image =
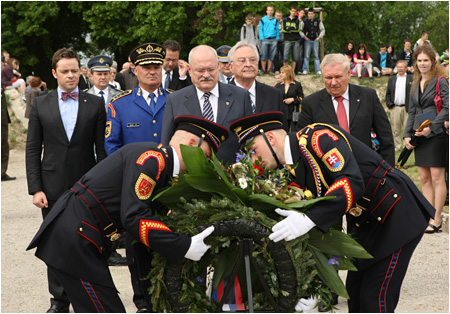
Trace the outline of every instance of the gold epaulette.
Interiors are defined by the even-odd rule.
[[[168,94],[170,94],[174,92],[175,92],[175,90],[169,89],[165,89]]]
[[[124,91],[111,99],[111,103],[114,102],[119,99],[125,96],[132,94],[132,90],[126,90]]]

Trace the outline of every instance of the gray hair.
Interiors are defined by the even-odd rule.
[[[398,65],[399,63],[403,63],[405,66],[406,68],[407,64],[406,60],[398,60],[396,64]]]
[[[330,66],[338,64],[342,64],[344,71],[347,72],[350,70],[350,62],[347,56],[337,53],[339,54],[329,54],[324,57],[320,66],[320,69],[323,73],[323,69],[326,65]]]
[[[238,48],[245,47],[250,47],[255,53],[257,57],[257,58],[259,62],[259,53],[257,47],[253,44],[249,42],[244,40],[245,41],[240,41],[235,44],[230,50],[228,53],[228,62],[232,64],[233,60],[234,53]]]
[[[188,62],[190,66],[192,63],[192,57],[196,50],[201,49],[207,48],[208,49],[212,51],[210,52],[213,52],[215,56],[215,59],[218,60],[218,56],[216,50],[210,46],[206,45],[199,45],[195,47],[189,52],[188,58]]]

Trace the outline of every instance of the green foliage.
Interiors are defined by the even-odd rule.
[[[131,49],[140,43],[148,41],[161,43],[168,39],[175,39],[182,45],[181,58],[186,59],[190,49],[199,44],[208,44],[215,47],[225,44],[234,45],[238,31],[243,24],[245,16],[249,13],[262,16],[266,15],[266,5],[272,4],[286,16],[291,5],[296,5],[300,8],[313,6],[313,2],[227,1],[147,1],[143,2],[127,1],[1,1],[1,26],[2,48],[21,61],[21,71],[24,76],[34,73],[42,77],[54,89],[55,84],[50,71],[51,57],[56,50],[63,47],[73,48],[89,57],[104,51],[113,54],[119,65],[126,61]],[[326,31],[324,39],[325,53],[341,52],[347,40],[351,39],[358,43],[366,43],[371,54],[377,52],[380,43],[392,43],[397,51],[403,47],[403,40],[408,37],[414,42],[419,38],[422,30],[430,31],[430,40],[439,54],[449,46],[448,30],[449,26],[448,1],[319,1],[314,5],[323,9],[323,20]]]

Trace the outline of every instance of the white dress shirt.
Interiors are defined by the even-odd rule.
[[[79,103],[79,90],[77,86],[72,92],[78,92],[78,100],[75,100],[69,97],[64,102],[61,97],[63,90],[59,87],[57,88],[58,98],[58,104],[65,131],[69,141],[70,141],[73,134],[77,119]]]
[[[256,108],[256,80],[255,80],[252,85],[248,91],[249,91],[250,95],[252,101]],[[235,80],[235,82],[236,86],[246,89],[241,85]]]
[[[395,91],[394,104],[398,106],[399,105],[405,105],[406,101],[406,81],[407,75],[405,74],[401,76],[397,74],[397,78],[396,82]]]

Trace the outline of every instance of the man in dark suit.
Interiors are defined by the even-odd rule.
[[[180,44],[174,40],[166,40],[162,45],[166,50],[166,56],[164,62],[162,66],[162,81],[161,85],[165,90],[170,89],[176,91],[192,84],[190,77],[188,73],[188,66],[186,62],[179,59],[181,48]]]
[[[80,73],[78,86],[81,91],[87,90],[88,89],[92,87],[92,85],[87,75],[88,75],[88,70],[86,66],[83,66],[81,69],[81,73]]]
[[[245,90],[229,84],[224,84],[219,82],[218,58],[216,52],[211,46],[201,45],[192,49],[189,55],[190,74],[193,84],[168,96],[163,120],[162,137],[162,144],[167,145],[175,130],[174,117],[181,115],[189,115],[198,117],[202,117],[228,128],[229,124],[238,119],[252,114],[251,102],[249,93]],[[221,146],[216,156],[224,163],[235,163],[236,157],[236,153],[240,150],[236,135],[231,135]]]
[[[233,84],[249,91],[252,103],[253,113],[261,113],[269,111],[280,111],[284,113],[285,129],[288,130],[288,127],[285,108],[281,91],[271,86],[255,81],[258,73],[258,66],[259,56],[257,48],[252,44],[245,41],[241,41],[232,47],[228,54],[228,58],[231,65],[231,69],[235,78],[230,84]]]
[[[57,199],[83,175],[100,161],[106,157],[104,146],[104,135],[106,120],[106,115],[103,101],[99,97],[79,91],[80,63],[78,55],[72,50],[62,48],[55,53],[52,60],[52,72],[58,83],[58,90],[41,97],[37,97],[34,101],[30,115],[26,148],[26,169],[29,195],[33,195],[33,204],[42,210],[42,214],[44,218],[49,214]],[[69,300],[66,293],[52,272],[48,270],[49,290],[52,295],[50,313],[69,312]],[[41,160],[42,150],[44,154]]]
[[[135,70],[135,66],[134,65],[131,61],[130,56],[128,58],[129,68],[123,72],[122,72],[124,80],[124,86],[121,86],[122,90],[130,90],[136,88],[138,85],[138,79],[134,71]]]
[[[304,98],[302,104],[302,109],[299,122],[297,124],[297,130],[300,130],[306,126],[313,123],[321,123],[336,124],[341,126],[345,130],[365,144],[372,148],[371,131],[374,131],[380,144],[379,153],[389,164],[394,165],[395,161],[394,141],[390,124],[385,111],[377,95],[375,90],[370,88],[349,84],[350,76],[350,65],[347,57],[341,54],[329,54],[324,59],[321,65],[322,75],[325,86],[325,88]]]
[[[401,151],[403,139],[403,131],[407,122],[409,106],[409,102],[412,79],[412,75],[407,75],[407,64],[406,60],[399,60],[397,63],[397,75],[389,78],[386,94],[386,104],[390,111],[390,117],[395,145],[395,152]]]

